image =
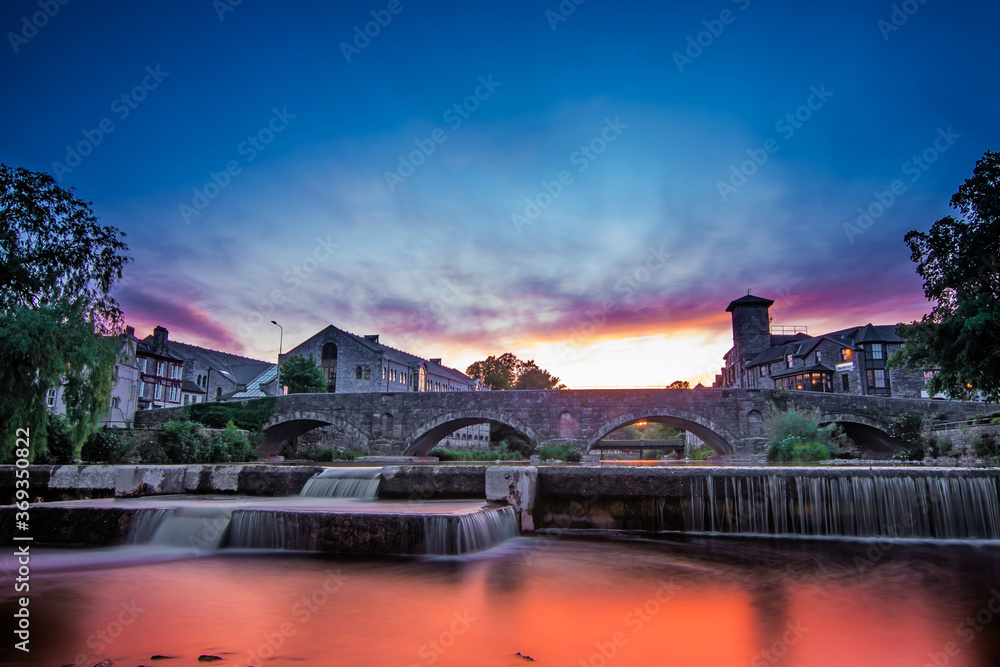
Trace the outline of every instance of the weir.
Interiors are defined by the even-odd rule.
[[[317,474],[307,481],[299,495],[308,497],[347,498],[368,498],[373,499],[377,497],[382,467],[358,467],[356,468],[328,468]]]

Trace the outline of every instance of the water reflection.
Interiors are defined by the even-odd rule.
[[[9,640],[0,649],[4,665],[92,665],[107,656],[120,665],[148,664],[153,654],[179,656],[156,664],[189,665],[204,653],[222,657],[217,665],[463,665],[527,665],[520,652],[541,665],[838,666],[842,665],[992,667],[1000,662],[994,590],[1000,586],[1000,547],[889,544],[876,553],[869,543],[711,539],[630,542],[538,537],[515,539],[488,553],[464,559],[357,558],[267,554],[230,554],[195,559],[151,562],[152,550],[58,553],[62,567],[31,579],[32,651],[28,657],[12,651]],[[65,572],[65,562],[80,557],[89,569]],[[0,610],[8,619],[15,605],[7,596]]]

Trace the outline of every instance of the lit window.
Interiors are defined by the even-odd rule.
[[[852,350],[848,348],[843,348],[840,353],[840,358],[841,362],[847,362],[851,361],[852,357]]]
[[[871,345],[870,350],[872,359],[884,359],[884,345],[880,343],[876,343]]]

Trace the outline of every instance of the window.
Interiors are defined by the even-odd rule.
[[[189,404],[190,400],[190,395],[186,394],[183,397],[183,403],[185,406]]]
[[[872,359],[884,359],[884,345],[881,343],[875,343],[870,345],[870,355]]]
[[[116,396],[112,396],[110,402],[110,408],[115,409],[119,408],[120,404],[120,398]]]
[[[139,369],[143,374],[147,372],[147,358],[141,358],[137,360],[137,364]]]
[[[787,368],[789,369],[793,368],[794,364],[794,358],[793,354],[787,354],[786,356],[786,360]]]
[[[171,371],[172,369],[171,377],[174,379],[181,379],[182,375],[182,366],[178,365],[173,365]]]
[[[364,369],[364,379],[369,380],[367,379],[371,379],[371,370],[369,366],[365,366]]]
[[[924,371],[923,374],[924,382],[926,386],[935,375],[935,371]]]
[[[759,370],[760,370],[759,376],[763,378],[767,376],[767,369],[766,364],[765,366],[761,366]]]
[[[163,385],[156,384],[154,387],[154,400],[162,400],[163,396]]]
[[[156,369],[156,376],[165,376],[165,362],[157,362]]]
[[[54,388],[50,388],[47,393],[46,402],[47,407],[54,407],[56,402],[56,396],[57,390]]]
[[[222,392],[221,387],[217,387],[216,394],[216,399],[220,399],[222,395]]]
[[[356,367],[356,379],[362,379],[363,375],[363,371],[362,366],[361,367],[360,365]]]
[[[817,351],[815,356],[816,358],[816,364],[821,363],[822,359],[821,351]]]
[[[886,371],[883,369],[878,369],[874,371],[875,377],[875,388],[885,388],[887,385]]]
[[[852,359],[853,351],[849,348],[845,348],[840,350],[840,362],[850,362]]]
[[[191,398],[191,403],[193,404],[197,404],[199,400],[199,397],[196,395],[192,395]]]
[[[844,392],[850,392],[850,384],[849,377],[846,373],[842,377],[842,388]]]
[[[179,387],[175,386],[168,387],[168,392],[167,396],[169,402],[180,402],[180,391]]]

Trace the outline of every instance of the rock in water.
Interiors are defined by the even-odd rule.
[[[214,655],[203,654],[198,657],[198,662],[210,662],[219,661],[223,659],[218,656]]]

